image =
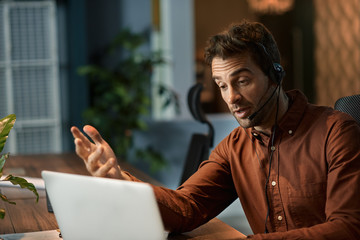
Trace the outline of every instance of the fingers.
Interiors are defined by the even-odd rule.
[[[100,146],[95,151],[88,156],[87,161],[85,161],[86,165],[87,168],[89,172],[93,175],[94,175],[99,168],[100,164],[100,158],[103,153],[103,148],[104,147]]]
[[[70,129],[73,136],[75,140],[78,139],[80,139],[82,142],[84,147],[89,148],[91,147],[91,143],[87,137],[82,133],[81,132],[78,128],[73,126],[74,127],[70,127],[72,128]]]
[[[85,125],[83,129],[86,134],[94,141],[94,143],[98,145],[98,144],[102,144],[103,140],[103,139],[98,131],[93,127],[89,125]]]
[[[117,163],[115,154],[111,148],[101,136],[99,132],[93,127],[89,125],[85,125],[83,129],[85,134],[84,134],[76,127],[72,127],[71,131],[74,138],[75,148],[77,155],[82,158],[84,162],[89,173],[94,176],[105,177],[122,178],[121,170],[119,165]],[[86,135],[90,137],[93,142],[92,143]]]
[[[108,176],[108,174],[112,168],[115,168],[117,164],[116,160],[114,158],[110,158],[107,162],[100,167],[98,169],[95,174],[95,176],[102,177]]]
[[[86,147],[81,139],[77,138],[74,140],[75,146],[75,150],[77,155],[83,159],[85,161],[87,160],[90,153],[90,148]]]
[[[111,177],[120,178],[121,174],[119,168],[119,172],[115,175],[110,173],[113,169],[113,172],[116,171],[118,165],[116,159],[112,158],[108,159],[104,164],[101,164],[100,159],[99,161],[101,155],[103,154],[103,148],[99,147],[94,153],[89,156],[87,163],[87,168],[90,173],[94,176],[101,177]]]

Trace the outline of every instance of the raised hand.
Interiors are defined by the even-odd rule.
[[[85,125],[83,129],[86,134],[91,138],[93,142],[92,142],[76,127],[71,127],[71,132],[73,136],[77,155],[82,158],[85,164],[87,169],[91,175],[101,177],[117,178],[120,179],[128,180],[128,176],[122,173],[121,169],[117,162],[116,157],[112,149],[108,144],[101,136],[99,132],[93,127],[89,125]]]

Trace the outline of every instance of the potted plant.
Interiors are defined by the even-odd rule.
[[[79,74],[88,77],[91,91],[91,100],[90,107],[85,111],[83,115],[85,122],[91,124],[97,128],[112,147],[114,151],[121,159],[125,161],[129,160],[133,157],[149,163],[151,172],[156,171],[164,167],[166,162],[160,153],[156,151],[150,146],[143,149],[134,149],[134,131],[145,131],[147,126],[145,117],[148,115],[151,101],[151,77],[154,66],[165,63],[159,53],[151,53],[147,55],[140,52],[139,49],[145,42],[145,38],[143,34],[135,34],[126,28],[118,33],[116,37],[96,59],[94,64],[83,66],[78,69]],[[158,85],[157,88],[164,101],[163,108],[165,108],[171,104],[175,104],[175,109],[179,109],[177,96],[174,91],[163,85]]]
[[[37,203],[39,199],[39,195],[35,187],[32,183],[27,182],[27,180],[23,178],[14,176],[10,174],[3,178],[3,171],[4,165],[6,161],[9,157],[9,153],[5,153],[7,154],[2,154],[0,158],[0,181],[8,181],[12,183],[14,185],[18,185],[22,188],[25,188],[33,192],[36,196],[36,201]],[[4,147],[10,131],[13,127],[16,120],[16,116],[15,114],[11,114],[0,120],[0,153],[1,153]],[[0,196],[1,200],[10,204],[17,204],[13,201],[10,201],[5,195],[0,192]],[[0,208],[0,219],[3,219],[5,216],[5,209]]]

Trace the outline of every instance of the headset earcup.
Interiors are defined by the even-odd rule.
[[[271,77],[277,84],[280,84],[285,74],[285,72],[282,66],[278,63],[273,63],[273,71],[270,71]]]

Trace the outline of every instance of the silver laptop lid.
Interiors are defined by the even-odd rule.
[[[45,182],[45,186],[57,221],[64,240],[97,239],[118,239],[134,240],[139,239],[158,240],[166,237],[163,225],[153,190],[149,184],[104,178],[46,171],[42,171],[42,176]]]

